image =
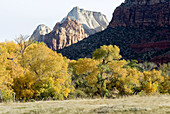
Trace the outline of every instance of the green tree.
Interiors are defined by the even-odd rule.
[[[164,78],[164,81],[160,84],[159,88],[161,93],[169,93],[170,95],[170,63],[166,64],[160,65],[159,70]]]
[[[119,48],[116,46],[113,47],[112,45],[108,46],[100,46],[102,47],[93,52],[93,59],[88,58],[80,59],[76,62],[75,63],[75,72],[80,76],[85,77],[85,80],[88,82],[89,86],[95,90],[93,93],[94,94],[100,94],[100,97],[103,98],[104,96],[108,96],[112,93],[110,92],[115,90],[116,87],[121,93],[121,94],[126,93],[131,93],[133,92],[129,89],[133,89],[132,85],[136,84],[137,86],[138,82],[138,76],[139,72],[136,71],[138,70],[126,70],[128,69],[123,67],[128,63],[124,60],[120,60],[121,57]],[[134,79],[132,81],[128,81],[132,78]],[[136,72],[137,74],[132,76],[131,74],[135,74]]]
[[[101,98],[103,98],[105,95],[107,91],[106,84],[106,80],[110,80],[112,78],[113,74],[113,72],[111,70],[112,65],[116,62],[121,58],[121,55],[118,53],[120,53],[120,49],[116,46],[108,45],[110,46],[103,45],[105,46],[101,46],[100,48],[93,52],[93,59],[98,60],[96,61],[100,61],[99,62],[98,68],[99,72],[97,75],[98,82],[97,83],[101,86],[99,87],[100,91]],[[118,65],[117,67],[119,67]]]

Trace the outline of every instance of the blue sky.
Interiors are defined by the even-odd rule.
[[[19,36],[20,34],[25,35],[31,35],[32,33],[36,28],[39,24],[44,24],[48,26],[52,29],[56,23],[61,21],[73,7],[77,6],[86,10],[95,11],[100,12],[106,15],[109,21],[111,20],[114,9],[121,4],[125,0],[0,0],[0,42],[4,42],[6,40],[10,41],[13,40]]]

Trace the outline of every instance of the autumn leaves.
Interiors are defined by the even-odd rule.
[[[0,57],[1,61],[0,66],[1,64],[1,81],[0,85],[2,86],[0,89],[6,93],[6,89],[16,93],[16,99],[18,100],[41,99],[47,99],[50,97],[54,99],[62,99],[66,98],[71,91],[72,91],[73,87],[71,84],[71,78],[68,74],[67,71],[68,63],[66,58],[65,58],[60,54],[58,54],[47,47],[45,44],[41,43],[35,43],[30,45],[25,49],[23,54],[19,53],[21,49],[19,45],[11,42],[9,43],[4,43],[3,47],[7,50],[3,52],[4,54]],[[7,55],[11,56],[9,55],[12,54],[11,58],[18,56],[15,60],[16,66],[11,60],[7,60],[8,56]],[[15,50],[13,50],[9,52],[10,48],[7,47],[12,47],[8,45],[13,45],[12,49],[14,49]],[[18,49],[17,52],[15,49]]]
[[[166,90],[165,92],[167,93],[169,88],[169,82],[165,83],[165,76],[161,74],[161,72],[156,70],[146,71],[141,71],[135,66],[132,67],[130,63],[132,61],[128,61],[121,59],[120,50],[117,46],[111,46],[113,45],[105,46],[101,46],[100,48],[93,52],[93,58],[83,58],[76,60],[69,60],[61,55],[55,52],[50,49],[43,43],[31,43],[31,45],[29,41],[24,41],[17,44],[13,42],[1,43],[0,48],[0,89],[3,93],[3,98],[7,100],[12,99],[12,93],[15,92],[16,100],[29,101],[29,99],[34,99],[38,100],[47,99],[64,99],[73,97],[77,97],[81,96],[80,93],[85,95],[87,97],[102,97],[100,98],[109,97],[113,97],[116,95],[150,94]],[[166,76],[167,80],[170,78]]]
[[[73,80],[76,86],[74,87],[77,89],[84,92],[88,96],[94,97],[95,96],[99,96],[102,98],[107,97],[111,97],[115,96],[113,91],[118,90],[118,94],[121,95],[145,94],[152,94],[161,91],[160,87],[165,88],[160,85],[164,82],[164,77],[165,76],[161,75],[161,72],[154,69],[155,70],[148,71],[144,71],[144,72],[139,70],[138,66],[133,63],[135,61],[128,61],[121,59],[120,50],[117,46],[111,46],[113,45],[105,46],[105,45],[100,47],[100,48],[93,52],[93,58],[83,58],[79,59],[76,61],[74,60],[70,62],[70,67],[68,67],[72,69],[72,76],[74,80]],[[170,85],[167,85],[165,89],[170,89]]]

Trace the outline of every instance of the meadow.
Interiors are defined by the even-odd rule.
[[[114,99],[78,99],[72,100],[52,101],[39,101],[23,103],[1,103],[0,106],[0,113],[5,114],[99,114],[97,113],[102,114],[102,113],[109,114],[169,114],[170,112],[170,96],[166,95],[159,95],[161,96],[155,95],[157,96],[136,96],[122,97]]]

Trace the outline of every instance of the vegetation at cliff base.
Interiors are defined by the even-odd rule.
[[[119,96],[139,94],[140,95],[166,94],[170,94],[170,79],[169,72],[170,64],[165,64],[160,66],[159,68],[152,64],[146,63],[139,63],[134,60],[124,60],[120,54],[120,50],[118,46],[114,45],[104,45],[94,51],[91,58],[81,58],[77,60],[70,60],[60,54],[53,51],[47,47],[44,43],[40,43],[29,41],[27,41],[25,37],[21,36],[14,42],[10,42],[0,43],[0,101],[8,101],[12,100],[25,102],[35,100],[47,100],[51,99],[55,100],[59,99],[60,100],[78,98],[114,98]],[[146,65],[150,65],[149,67],[145,67]]]

